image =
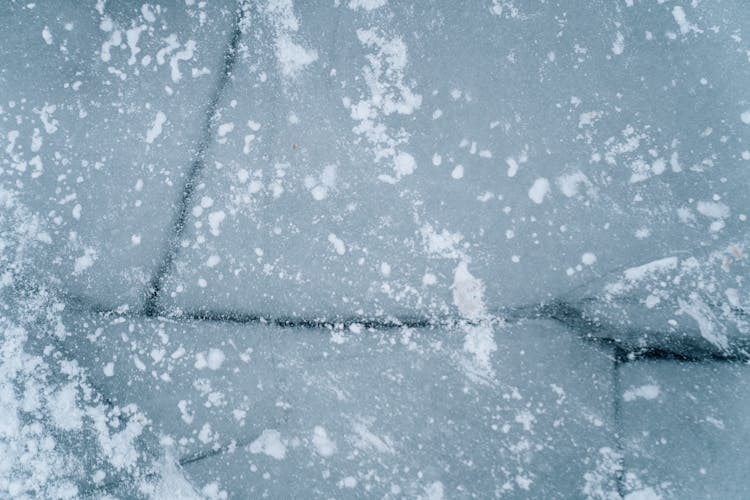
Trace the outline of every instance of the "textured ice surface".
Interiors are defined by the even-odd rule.
[[[746,151],[750,129],[742,119],[748,73],[744,42],[733,35],[746,21],[746,10],[729,3],[688,6],[678,24],[671,4],[576,2],[490,9],[485,5],[391,3],[372,10],[301,3],[282,13],[249,7],[238,60],[219,108],[216,130],[175,271],[161,297],[167,308],[226,310],[265,315],[435,317],[456,313],[451,287],[460,263],[484,283],[490,311],[549,300],[603,276],[670,256],[686,259],[738,246],[747,230],[748,185]],[[289,73],[284,45],[290,40],[306,58]],[[723,290],[716,290],[711,302],[724,301]],[[669,287],[694,288],[687,280]],[[732,268],[734,280],[748,272]]]
[[[548,321],[533,321],[498,328],[493,334],[498,347],[491,364],[496,378],[489,384],[475,384],[463,374],[463,336],[444,329],[394,329],[386,332],[281,330],[272,335],[277,376],[281,387],[277,397],[285,417],[253,438],[249,444],[186,466],[186,472],[199,486],[216,481],[232,495],[283,497],[429,497],[430,492],[443,491],[444,498],[501,496],[562,498],[582,496],[596,470],[600,450],[613,449],[612,358],[608,351],[587,343],[565,328]],[[598,477],[604,487],[614,488],[614,475]]]
[[[248,439],[266,428],[275,426],[283,411],[276,406],[279,389],[270,337],[278,331],[265,326],[249,327],[220,323],[180,322],[88,314],[72,312],[64,317],[65,328],[76,333],[62,341],[68,351],[77,353],[78,362],[86,368],[99,389],[115,404],[137,404],[152,420],[155,432],[170,437],[175,459],[188,460],[226,448],[233,443],[247,443]]]
[[[231,5],[181,2],[168,6],[111,2],[46,1],[31,3],[10,1],[0,5],[0,174],[6,187],[13,186],[28,209],[38,214],[46,225],[49,242],[36,259],[41,269],[58,277],[61,289],[111,307],[126,303],[137,306],[146,294],[146,284],[162,258],[174,213],[174,204],[181,194],[184,175],[201,138],[208,102],[223,67],[222,55],[231,31],[234,9]]]
[[[439,482],[452,491],[488,495],[498,488],[521,495],[525,491],[562,496],[582,491],[600,449],[613,447],[613,407],[611,398],[614,362],[610,349],[594,346],[553,321],[534,321],[490,328],[494,354],[480,383],[472,376],[480,363],[460,328],[395,328],[378,332],[355,324],[347,328],[301,329],[252,324],[180,322],[69,314],[65,326],[78,334],[63,340],[103,393],[116,404],[137,404],[154,424],[153,430],[173,442],[173,455],[183,462],[199,487],[214,480],[237,495],[251,487],[253,494],[300,495],[311,487],[317,497],[335,493],[349,475],[371,494],[387,494],[394,485],[410,497]],[[271,483],[256,485],[249,475],[273,474]],[[545,485],[552,470],[556,475],[554,488]],[[244,470],[243,483],[231,476]]]
[[[294,497],[339,498],[730,498],[743,496],[750,462],[742,447],[747,440],[748,278],[750,114],[747,30],[750,13],[742,1],[688,2],[605,1],[531,2],[492,0],[471,3],[340,0],[327,2],[257,1],[132,3],[64,1],[4,2],[0,15],[0,496],[160,498]]]
[[[630,488],[639,489],[638,480],[649,486],[666,498],[743,498],[747,490],[747,472],[749,463],[746,444],[750,438],[750,372],[747,365],[709,362],[680,364],[666,361],[642,361],[627,364],[620,368],[622,393],[620,399],[625,474],[627,483],[630,477]]]

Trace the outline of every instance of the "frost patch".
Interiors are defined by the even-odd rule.
[[[620,55],[624,52],[625,44],[625,40],[623,34],[617,31],[615,40],[612,45],[610,50],[616,55]]]
[[[544,199],[550,191],[550,185],[549,181],[545,178],[537,178],[534,182],[528,192],[528,196],[534,203],[539,204],[543,203]]]
[[[335,251],[338,255],[345,255],[346,249],[344,242],[334,234],[330,233],[328,236],[328,241],[332,244]]]
[[[66,431],[80,429],[82,425],[82,421],[83,413],[76,403],[77,393],[77,389],[75,384],[71,383],[65,386],[52,396],[49,406],[52,419],[56,426]]]
[[[295,14],[292,0],[268,0],[262,12],[273,28],[275,39],[275,54],[283,76],[289,79],[295,78],[302,70],[317,60],[318,55],[316,50],[306,48],[293,40],[299,28],[299,21]]]
[[[454,271],[454,279],[452,287],[454,305],[456,306],[462,316],[468,319],[473,320],[479,319],[485,316],[485,305],[483,300],[484,286],[483,282],[474,276],[469,272],[466,261],[461,261]]]
[[[264,454],[277,460],[283,460],[286,456],[287,449],[285,445],[282,441],[280,433],[276,430],[269,429],[265,429],[258,438],[249,445],[249,451],[254,454]]]
[[[642,386],[629,389],[623,393],[623,397],[624,401],[629,402],[635,401],[637,399],[653,400],[660,396],[660,389],[658,385],[651,384],[643,385]]]
[[[580,171],[576,171],[572,173],[563,175],[556,179],[556,183],[560,191],[567,197],[575,197],[578,193],[581,185],[591,188],[592,184],[586,175]]]
[[[314,200],[321,201],[327,198],[331,190],[335,189],[337,177],[337,165],[326,165],[323,170],[317,178],[313,176],[306,176],[304,179],[304,186],[307,188]]]
[[[92,267],[94,263],[97,259],[98,255],[95,249],[89,247],[84,250],[84,255],[76,258],[74,262],[74,269],[73,273],[77,275]]]
[[[147,132],[145,139],[146,143],[151,144],[153,143],[155,139],[159,137],[163,131],[163,125],[166,123],[167,119],[166,115],[163,112],[159,111],[156,115],[153,123],[151,127]]]
[[[337,448],[335,442],[330,439],[325,428],[321,426],[315,426],[313,433],[312,442],[318,454],[324,457],[328,457],[334,454]]]
[[[379,8],[387,4],[387,0],[349,0],[348,7],[353,10],[362,9],[369,11]]]
[[[354,133],[364,138],[372,147],[376,162],[391,158],[394,175],[381,174],[377,179],[389,183],[396,183],[404,176],[412,174],[417,166],[413,156],[400,150],[401,146],[408,142],[410,134],[404,129],[389,130],[386,122],[389,115],[396,114],[409,115],[421,106],[422,97],[414,92],[406,82],[405,71],[408,61],[406,44],[398,37],[388,39],[382,36],[374,29],[364,30],[360,28],[357,32],[358,39],[366,48],[373,49],[373,53],[366,56],[368,65],[363,67],[362,73],[369,92],[367,98],[354,103],[348,98],[344,98],[344,103],[350,110],[351,117],[359,123],[353,128]]]
[[[681,34],[685,35],[691,32],[702,33],[702,30],[698,29],[694,24],[688,22],[686,14],[682,6],[677,5],[673,7],[672,12],[673,17],[679,28]]]

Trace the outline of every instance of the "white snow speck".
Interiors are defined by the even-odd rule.
[[[74,274],[79,274],[86,270],[92,266],[96,260],[98,255],[95,249],[89,247],[84,250],[84,255],[76,258],[74,264]]]
[[[616,38],[612,45],[611,50],[615,55],[619,55],[623,53],[625,45],[624,35],[620,32],[616,32]]]
[[[194,367],[199,370],[207,368],[211,370],[218,370],[225,360],[225,355],[222,350],[215,348],[211,348],[207,353],[203,352],[196,353],[196,360],[194,364]]]
[[[544,199],[550,190],[550,185],[549,181],[545,178],[537,178],[534,182],[531,188],[529,189],[528,194],[529,197],[534,203],[539,204],[543,203]]]
[[[147,132],[146,136],[145,141],[149,144],[153,143],[156,138],[160,136],[163,130],[163,126],[167,120],[166,116],[163,112],[159,111],[156,115],[153,123],[151,127]]]
[[[42,31],[42,35],[43,39],[47,45],[51,45],[53,42],[53,38],[48,26],[44,26],[43,30]]]
[[[740,117],[742,122],[745,124],[750,125],[750,109],[741,113]]]
[[[416,164],[415,160],[411,154],[403,152],[399,152],[394,159],[394,168],[398,178],[404,176],[413,174],[416,168]]]
[[[685,11],[682,6],[673,6],[672,13],[675,22],[679,25],[680,33],[684,35],[692,31],[697,33],[701,33],[702,31],[692,24],[688,22]]]
[[[579,120],[578,127],[581,128],[585,126],[590,126],[594,124],[597,119],[601,117],[602,113],[597,111],[591,111],[589,112],[584,112],[579,115]]]
[[[717,219],[723,219],[729,217],[730,213],[730,210],[728,206],[722,203],[711,202],[705,201],[698,201],[696,208],[699,213],[707,217]]]
[[[258,438],[249,445],[249,451],[254,454],[262,453],[277,460],[283,460],[286,455],[286,447],[282,441],[280,433],[276,430],[269,429],[265,429]]]
[[[335,252],[339,255],[344,255],[346,248],[344,242],[340,239],[334,234],[330,233],[328,236],[328,241],[333,245]]]
[[[624,401],[631,402],[639,398],[650,400],[656,399],[660,394],[660,389],[658,385],[650,384],[639,386],[627,390],[624,392],[623,397]]]
[[[556,183],[561,192],[567,197],[572,197],[577,195],[579,191],[579,185],[582,184],[589,187],[592,185],[587,176],[580,171],[576,171],[572,173],[563,175],[556,179]]]
[[[597,260],[597,258],[595,254],[588,252],[587,252],[582,255],[581,260],[582,263],[589,266],[594,264]]]
[[[507,172],[507,176],[510,178],[514,177],[517,173],[519,168],[518,164],[514,158],[508,157],[510,158],[506,158],[506,163],[508,166]]]
[[[421,500],[444,500],[445,496],[444,491],[444,485],[439,481],[435,481],[428,486],[424,488],[425,494],[419,498]]]
[[[458,180],[464,177],[464,167],[460,164],[455,167],[451,173],[451,177],[454,179]]]
[[[289,36],[280,36],[276,43],[276,53],[283,75],[288,78],[293,78],[298,74],[307,66],[318,60],[318,54],[316,50],[307,49],[300,45],[293,42]]]
[[[65,430],[81,429],[83,413],[76,403],[77,393],[77,389],[75,383],[70,383],[62,388],[50,398],[49,407],[52,419],[56,426]]]
[[[483,300],[484,286],[483,282],[474,276],[469,272],[466,261],[461,261],[454,271],[454,279],[452,287],[454,305],[456,306],[462,316],[468,319],[478,319],[485,315],[485,305]]]
[[[376,9],[386,5],[387,0],[350,0],[348,7],[353,10],[360,9],[360,8],[368,11]]]
[[[314,426],[312,442],[318,454],[324,457],[328,457],[334,454],[337,448],[335,442],[331,440],[328,436],[326,429],[321,426]]]
[[[214,236],[218,236],[220,233],[220,226],[225,219],[227,214],[222,210],[211,212],[208,216],[208,222],[210,227],[210,231]]]

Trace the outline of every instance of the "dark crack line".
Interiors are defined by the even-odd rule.
[[[186,227],[186,222],[190,211],[190,207],[200,175],[204,169],[207,152],[213,139],[214,127],[214,119],[224,90],[231,76],[232,70],[236,62],[239,43],[241,38],[241,24],[243,16],[243,9],[238,5],[233,23],[232,34],[228,45],[223,55],[223,65],[219,79],[207,105],[201,139],[185,179],[181,197],[177,203],[176,211],[171,225],[172,233],[160,263],[148,284],[146,300],[143,307],[143,314],[147,316],[154,316],[159,314],[159,298],[165,280],[172,269],[180,248],[180,243]]]
[[[613,437],[614,441],[615,450],[617,454],[618,467],[615,478],[617,491],[620,498],[625,498],[626,485],[625,454],[623,438],[624,434],[621,399],[622,395],[620,368],[622,364],[627,362],[628,356],[626,352],[620,347],[616,346],[614,350],[614,357],[612,387],[613,421],[615,432]]]

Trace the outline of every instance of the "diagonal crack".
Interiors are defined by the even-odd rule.
[[[210,98],[206,108],[205,119],[202,129],[201,138],[194,158],[186,175],[181,197],[177,203],[177,207],[171,224],[172,232],[171,237],[167,240],[167,244],[160,262],[147,287],[147,296],[143,309],[143,314],[147,316],[156,316],[159,310],[158,301],[165,280],[172,268],[179,251],[181,239],[185,230],[188,213],[200,175],[205,166],[206,154],[214,134],[213,120],[218,108],[219,101],[230,78],[234,66],[236,62],[239,43],[241,36],[241,25],[243,17],[243,10],[238,3],[232,27],[232,33],[228,44],[223,56],[223,65],[215,89]]]

